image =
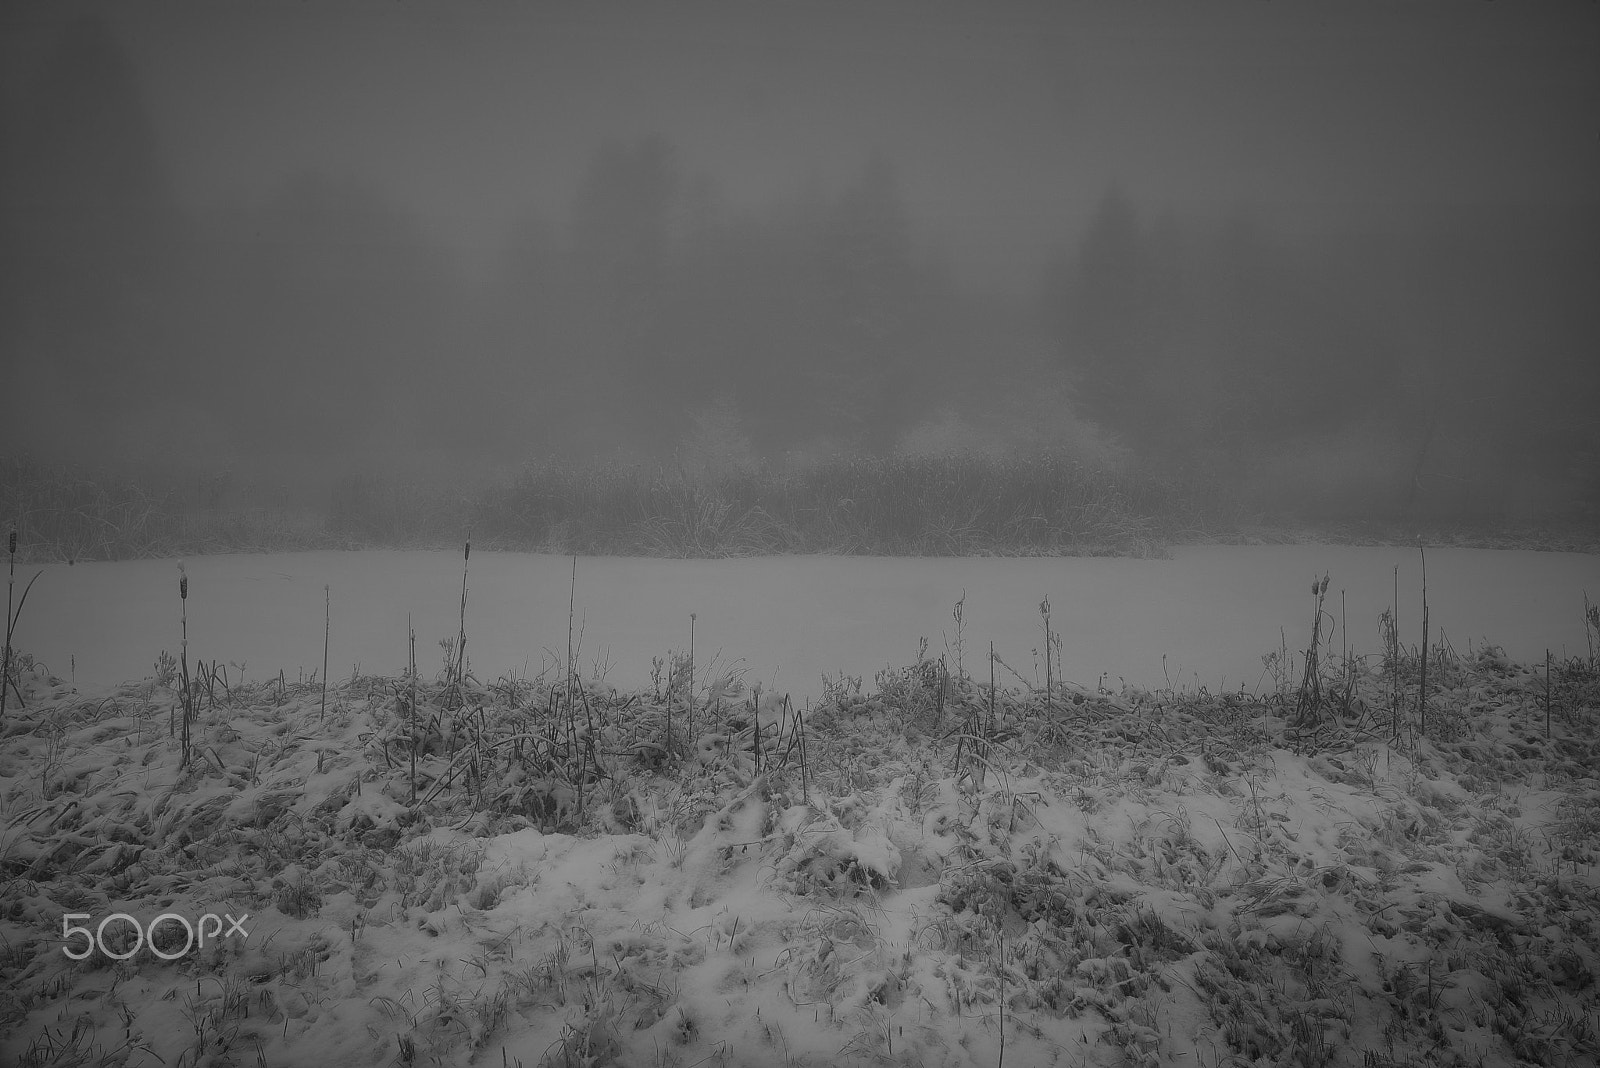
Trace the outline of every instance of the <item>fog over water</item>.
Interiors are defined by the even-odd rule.
[[[1088,463],[1203,471],[1261,502],[1335,513],[1407,507],[1450,517],[1565,515],[1600,498],[1600,131],[1600,11],[1594,4],[376,4],[77,4],[17,0],[0,9],[0,448],[179,475],[233,469],[237,499],[301,498],[318,505],[342,476],[387,468],[448,483],[543,457],[754,459],[829,453],[1015,447],[1068,449]]]

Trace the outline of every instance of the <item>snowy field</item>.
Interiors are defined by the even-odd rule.
[[[466,628],[470,661],[480,679],[536,672],[565,658],[569,595],[582,628],[580,664],[609,661],[608,681],[629,689],[649,684],[652,658],[690,649],[690,614],[695,614],[696,655],[802,701],[820,694],[822,676],[864,675],[910,662],[924,636],[937,657],[953,636],[952,607],[962,598],[967,641],[976,649],[992,640],[1001,656],[1030,674],[1042,641],[1037,604],[1050,598],[1066,678],[1093,687],[1101,678],[1149,687],[1253,689],[1263,680],[1262,656],[1286,644],[1303,649],[1311,630],[1310,581],[1327,572],[1332,625],[1348,619],[1349,635],[1334,634],[1335,648],[1379,650],[1378,616],[1396,602],[1402,634],[1414,644],[1421,634],[1421,561],[1415,549],[1290,545],[1176,547],[1168,560],[1103,557],[922,559],[801,556],[721,560],[580,558],[574,596],[570,557],[473,551],[469,566]],[[438,643],[460,630],[461,552],[370,552],[198,557],[188,562],[190,658],[217,662],[256,681],[283,670],[290,681],[321,671],[325,588],[331,604],[330,677],[395,672],[407,661],[407,616],[416,630],[419,665],[430,670],[442,662]],[[173,560],[43,566],[16,640],[55,675],[90,687],[149,677],[162,650],[180,652],[179,571]],[[1600,555],[1440,548],[1427,552],[1431,624],[1461,655],[1488,639],[1523,661],[1585,653],[1582,593],[1600,597]]]
[[[189,562],[187,689],[178,638],[178,569],[172,561],[49,567],[34,588],[18,630],[25,708],[11,695],[0,738],[0,1063],[26,1065],[1351,1065],[1593,1065],[1599,1055],[1600,680],[1582,607],[1600,591],[1600,561],[1591,556],[1451,550],[1428,553],[1429,649],[1421,656],[1420,565],[1415,551],[1304,547],[1178,549],[1170,560],[579,560],[575,602],[582,647],[565,671],[570,559],[473,553],[468,578],[466,671],[437,642],[460,631],[462,558],[445,552],[199,558]],[[332,603],[329,688],[320,679],[325,585]],[[1400,565],[1399,646],[1382,641]],[[1313,640],[1313,575],[1332,575]],[[406,613],[417,630],[416,673],[407,672]],[[1048,659],[1041,599],[1060,653]]]

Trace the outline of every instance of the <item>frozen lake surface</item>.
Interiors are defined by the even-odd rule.
[[[1298,545],[1178,547],[1170,559],[1060,558],[913,559],[812,556],[719,560],[579,558],[575,599],[583,669],[606,660],[609,681],[624,687],[649,686],[652,657],[688,649],[693,612],[700,673],[746,667],[746,679],[804,698],[819,694],[822,674],[864,675],[912,662],[924,635],[933,657],[954,647],[953,607],[965,592],[965,666],[980,674],[989,641],[1006,662],[1031,677],[1044,643],[1038,602],[1049,596],[1067,679],[1091,687],[1102,678],[1150,686],[1254,688],[1263,677],[1262,657],[1286,639],[1291,650],[1303,650],[1311,629],[1313,577],[1331,576],[1326,608],[1337,628],[1343,598],[1353,652],[1379,648],[1379,614],[1392,603],[1398,564],[1402,638],[1415,645],[1421,633],[1420,562],[1415,549]],[[407,613],[416,625],[418,667],[431,674],[443,664],[439,641],[456,634],[463,565],[459,551],[362,551],[201,557],[189,559],[189,659],[244,664],[247,679],[317,672],[322,664],[324,585],[331,588],[330,674],[397,673],[405,666]],[[81,686],[102,686],[148,677],[161,651],[179,652],[178,564],[176,560],[50,565],[34,587],[16,635],[16,646]],[[1426,554],[1432,627],[1463,654],[1488,640],[1525,661],[1586,652],[1581,599],[1600,597],[1600,555],[1436,548]],[[468,572],[467,653],[478,678],[535,673],[565,657],[571,557],[474,551]],[[18,570],[19,589],[35,569]]]

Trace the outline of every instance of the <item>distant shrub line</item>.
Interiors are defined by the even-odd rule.
[[[1169,541],[1214,533],[1226,525],[1213,496],[1169,477],[1093,470],[1064,458],[860,458],[821,460],[793,470],[751,466],[712,473],[659,466],[534,464],[513,476],[470,489],[430,490],[394,477],[352,476],[337,484],[325,514],[300,514],[281,508],[199,508],[175,490],[154,488],[122,475],[46,464],[25,456],[0,459],[0,515],[15,521],[25,553],[33,559],[99,560],[172,556],[191,553],[454,545],[468,529],[484,548],[637,555],[711,557],[782,553],[910,555],[1149,553]]]
[[[340,480],[321,511],[276,507],[202,506],[175,489],[155,487],[122,475],[46,464],[27,456],[0,458],[0,518],[16,525],[23,560],[109,560],[209,553],[374,548],[440,548],[457,546],[468,532],[481,548],[604,555],[715,557],[794,553],[874,555],[1153,555],[1174,543],[1238,539],[1242,518],[1236,495],[1214,478],[1178,476],[1148,468],[1097,469],[1061,456],[1001,457],[975,455],[822,459],[792,468],[750,465],[698,471],[660,465],[538,463],[480,485],[432,488],[397,477],[358,475]],[[1341,528],[1324,523],[1301,535],[1336,541],[1413,541],[1419,531],[1388,537],[1389,525]],[[1538,533],[1488,529],[1466,539],[1483,544],[1541,544]],[[1431,542],[1462,542],[1443,528]]]
[[[1214,529],[1219,522],[1204,498],[1174,480],[1093,470],[1057,457],[1012,459],[960,456],[933,458],[855,458],[818,461],[793,471],[759,468],[712,475],[640,468],[578,470],[548,466],[528,467],[511,482],[480,496],[473,527],[513,548],[554,547],[573,552],[703,556],[797,553],[902,555],[1043,554],[1067,552],[1138,553],[1174,539]]]

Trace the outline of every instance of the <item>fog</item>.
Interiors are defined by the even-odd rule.
[[[1055,448],[1094,464],[1211,471],[1267,502],[1328,515],[1423,504],[1446,516],[1596,514],[1600,484],[1600,12],[1595,5],[583,4],[12,4],[0,11],[0,448],[81,462],[215,473],[314,497],[345,473],[386,469],[457,478],[547,457],[733,462],[854,451]]]

